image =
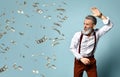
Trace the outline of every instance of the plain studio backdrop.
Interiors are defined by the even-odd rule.
[[[0,68],[3,69],[5,64],[6,66],[5,70],[1,70],[0,77],[73,77],[74,56],[72,54],[69,49],[70,43],[74,33],[83,29],[83,25],[84,17],[89,14],[91,14],[90,8],[95,6],[96,7],[100,9],[104,15],[109,17],[113,23],[114,27],[100,39],[96,50],[95,56],[97,60],[97,64],[98,76],[101,77],[119,77],[120,73],[120,59],[119,61],[120,55],[120,44],[119,42],[120,38],[119,33],[120,35],[120,25],[119,21],[120,17],[120,11],[119,9],[120,5],[120,1],[118,0],[65,0],[8,0],[1,0],[0,3]],[[95,28],[99,28],[103,26],[103,24],[101,20],[97,18],[98,22]],[[87,77],[86,73],[84,73],[84,77]]]

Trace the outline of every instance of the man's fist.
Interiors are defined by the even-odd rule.
[[[81,58],[80,60],[83,64],[88,65],[90,64],[90,60],[87,58]]]

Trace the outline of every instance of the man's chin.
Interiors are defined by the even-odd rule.
[[[92,30],[93,29],[89,29],[87,30],[83,30],[82,33],[86,35],[87,35],[91,34]]]

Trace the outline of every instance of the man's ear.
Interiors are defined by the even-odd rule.
[[[97,26],[94,24],[93,27],[93,29]]]

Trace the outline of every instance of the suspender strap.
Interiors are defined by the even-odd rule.
[[[80,40],[79,45],[79,50],[78,48],[79,52],[80,53],[81,44],[83,36],[83,33],[81,32]]]
[[[95,42],[94,47],[92,51],[92,54],[90,55],[93,55],[96,47],[96,32],[94,32],[94,38]]]
[[[93,55],[96,47],[96,32],[93,33],[95,42],[94,47],[92,51],[91,57]],[[79,49],[79,54],[80,52],[82,39],[83,37],[83,33],[81,33],[80,40],[79,47],[78,51]]]

